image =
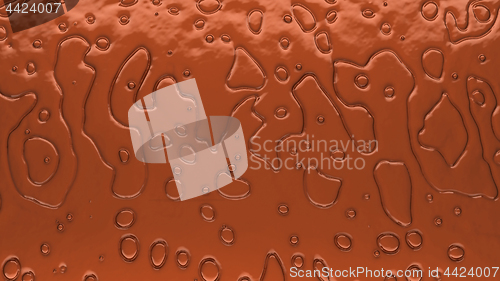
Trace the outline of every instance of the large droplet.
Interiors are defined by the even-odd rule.
[[[262,11],[258,9],[256,9],[251,11],[248,15],[248,19],[247,20],[249,29],[252,33],[257,35],[258,34],[262,31],[262,27],[264,15]]]
[[[336,235],[335,234],[334,241],[335,245],[342,251],[350,251],[352,247],[352,242],[351,238],[348,234],[340,233]]]
[[[474,15],[476,19],[480,22],[486,22],[490,19],[491,15],[490,11],[486,6],[479,4],[475,5],[474,4],[473,11]]]
[[[435,20],[438,14],[438,8],[437,4],[431,1],[427,1],[422,7],[422,15],[426,20],[431,21]]]
[[[162,268],[166,262],[168,255],[168,246],[167,242],[163,240],[158,240],[160,241],[156,241],[151,245],[150,250],[150,261],[153,267],[153,268],[157,270]]]
[[[422,57],[422,61],[423,67],[425,71],[428,76],[434,79],[440,79],[442,75],[444,64],[444,56],[442,52],[440,50],[436,49],[427,49],[429,50],[425,51]]]
[[[422,247],[423,241],[422,235],[421,235],[419,231],[413,230],[406,233],[406,242],[409,247],[414,250],[418,250]]]
[[[461,246],[457,245],[451,245],[448,249],[448,255],[451,260],[457,262],[461,261],[464,259],[465,253],[464,249]]]
[[[4,277],[8,280],[15,280],[19,277],[21,270],[21,265],[19,259],[15,258],[11,258],[4,263],[3,267],[3,271]]]
[[[294,18],[300,27],[304,32],[309,32],[313,31],[316,27],[316,20],[312,12],[305,6],[301,4],[297,3],[292,6],[292,11]]]
[[[215,211],[213,207],[209,205],[202,205],[200,209],[200,213],[202,217],[205,221],[211,222],[215,220]]]
[[[120,254],[123,260],[127,262],[132,262],[138,257],[139,253],[139,241],[137,237],[133,235],[128,235],[121,238],[120,243]]]
[[[213,258],[204,258],[200,263],[199,270],[201,277],[204,281],[215,281],[220,279],[220,267],[216,260]]]
[[[131,227],[135,222],[136,217],[135,212],[131,209],[124,209],[120,211],[119,211],[115,217],[115,224],[118,228],[123,229],[127,229]]]
[[[395,254],[399,251],[400,243],[399,239],[395,234],[389,233],[384,233],[386,234],[381,234],[377,239],[377,243],[379,247],[384,253],[389,254]]]
[[[187,268],[190,262],[190,255],[188,251],[183,249],[176,251],[176,261],[177,265],[181,268]]]
[[[263,87],[266,80],[266,76],[263,69],[253,57],[243,48],[240,47],[235,50],[235,59],[232,67],[230,71],[227,79],[227,83],[228,87],[234,90],[257,90]]]
[[[327,54],[331,52],[332,48],[328,33],[323,31],[324,32],[320,32],[315,35],[315,41],[317,49],[321,52],[325,54]]]
[[[215,13],[221,9],[222,7],[222,5],[220,1],[218,0],[199,0],[197,3],[197,7],[199,10],[201,12],[205,14],[211,14]]]

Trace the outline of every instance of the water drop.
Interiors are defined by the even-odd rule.
[[[221,40],[225,43],[229,43],[231,40],[230,36],[226,34],[222,34],[224,35],[221,35]]]
[[[5,28],[6,27],[0,26],[0,41],[2,41],[6,39],[7,37],[7,32]]]
[[[129,89],[134,89],[136,87],[136,83],[131,81],[131,82],[128,83],[127,86]]]
[[[482,54],[477,58],[482,62],[485,62],[486,60],[486,56]]]
[[[289,207],[285,204],[282,204],[278,206],[278,212],[279,214],[285,216],[283,215],[287,215],[289,211]]]
[[[12,69],[13,72],[16,72],[18,68],[17,66],[13,66]]]
[[[336,235],[335,234],[334,241],[335,245],[342,251],[350,251],[352,247],[352,241],[351,237],[348,234],[340,233]]]
[[[422,15],[426,20],[431,21],[435,20],[437,18],[438,14],[438,5],[435,3],[431,1],[427,1],[422,7]]]
[[[336,10],[332,10],[327,13],[326,18],[327,22],[330,24],[334,23],[337,19],[338,18],[338,14]]]
[[[179,15],[180,11],[177,7],[172,7],[170,8],[169,8],[168,12],[173,15]]]
[[[281,119],[286,117],[287,115],[287,109],[283,107],[280,107],[282,108],[278,108],[275,112],[275,114],[276,118],[277,118]]]
[[[287,69],[284,67],[280,66],[276,68],[275,72],[275,76],[278,81],[284,82],[288,80],[289,76]]]
[[[66,23],[60,23],[58,26],[58,27],[61,32],[65,32],[67,30],[67,26]]]
[[[384,91],[384,94],[386,98],[393,98],[395,93],[395,92],[394,88],[389,86],[390,87],[386,87]]]
[[[4,277],[8,280],[15,280],[19,277],[21,270],[21,265],[19,259],[15,258],[11,258],[5,262],[3,266],[3,271]]]
[[[204,14],[211,14],[215,13],[221,9],[222,7],[222,5],[220,1],[218,0],[198,0],[197,5],[198,10]]]
[[[345,158],[345,152],[339,149],[335,149],[335,150],[331,152],[331,158],[336,161],[343,161]]]
[[[120,241],[120,254],[123,260],[127,262],[132,262],[138,257],[139,253],[139,241],[137,237],[133,235],[127,235],[123,237],[122,237]]]
[[[223,225],[219,231],[219,236],[221,241],[224,245],[229,246],[233,245],[235,240],[235,234],[233,230],[229,227],[225,225]]]
[[[377,243],[379,247],[384,253],[389,254],[395,254],[399,251],[400,243],[399,238],[394,234],[390,233],[386,233],[378,236],[377,241]]]
[[[400,38],[401,41],[403,41],[407,38],[403,35],[401,35]]]
[[[150,247],[150,262],[154,269],[158,270],[162,268],[166,262],[168,255],[168,246],[167,242],[163,240],[158,240],[160,241],[155,241]]]
[[[472,94],[472,98],[475,103],[481,106],[484,105],[485,102],[485,98],[483,94],[479,91],[474,91]]]
[[[287,50],[289,48],[290,44],[290,40],[288,38],[284,37],[280,39],[280,46],[283,50]]]
[[[178,266],[182,269],[184,269],[188,267],[190,261],[190,257],[189,253],[185,250],[179,250],[178,252],[177,250],[176,256],[177,260],[176,261]]]
[[[301,255],[293,255],[292,258],[292,262],[293,266],[295,266],[297,268],[302,268],[302,267],[304,264],[304,257]]]
[[[190,69],[189,71],[188,69],[184,71],[183,74],[185,77],[189,77],[191,74]]]
[[[46,256],[50,254],[50,245],[46,243],[43,243],[40,248],[42,254]]]
[[[419,250],[422,246],[423,240],[422,236],[420,232],[416,230],[412,230],[412,231],[407,232],[406,237],[405,235],[406,242],[409,247],[414,250]]]
[[[34,272],[30,271],[26,272],[25,272],[22,277],[22,281],[33,281],[35,280],[35,276]]]
[[[317,122],[320,124],[324,124],[325,120],[325,117],[320,115],[320,116],[317,117]]]
[[[383,23],[381,27],[381,30],[382,34],[386,35],[390,35],[392,30],[392,28],[390,24],[388,23]]]
[[[179,167],[174,167],[173,172],[175,173],[173,174],[180,175],[182,173],[182,169]]]
[[[98,281],[97,276],[95,274],[91,274],[89,275],[85,275],[84,280],[85,281]]]
[[[63,275],[67,270],[67,266],[65,265],[61,265],[60,267],[60,271]]]
[[[120,24],[125,25],[129,23],[130,21],[130,20],[129,16],[125,15],[123,15],[119,17],[119,22]]]
[[[46,122],[47,122],[50,117],[50,112],[49,114],[48,110],[44,109],[40,111],[39,116],[39,121],[43,123]]]
[[[454,213],[456,216],[460,216],[462,213],[462,209],[459,207],[455,207],[454,209]]]
[[[136,215],[135,212],[131,209],[126,208],[128,209],[123,209],[118,212],[115,217],[115,224],[118,228],[123,229],[128,229],[134,225],[136,219]]]
[[[380,255],[380,251],[376,250],[375,250],[373,254],[375,258],[378,258]]]
[[[195,28],[199,30],[203,29],[205,25],[205,21],[203,19],[199,19],[197,20],[196,20],[194,24]]]
[[[37,39],[37,41],[36,39],[33,43],[33,47],[37,49],[41,48],[42,46],[42,41]]]
[[[494,158],[495,163],[499,165],[500,165],[500,150],[498,150],[495,155]]]
[[[293,22],[292,21],[292,17],[289,15],[285,15],[283,18],[284,22],[289,23]]]
[[[489,10],[486,6],[479,4],[478,5],[474,5],[473,10],[474,15],[478,22],[479,22],[483,23],[488,22],[489,18],[490,20],[491,14]]]
[[[214,36],[212,35],[208,35],[206,36],[206,40],[208,43],[212,43],[214,40]]]
[[[247,19],[248,27],[251,32],[256,35],[260,33],[262,30],[262,26],[264,17],[264,13],[260,10],[256,9],[251,11],[248,15]]]
[[[202,205],[200,209],[200,213],[202,217],[205,221],[211,222],[215,220],[215,212],[214,208],[210,205],[206,204],[207,205]]]
[[[369,200],[370,198],[370,194],[366,193],[367,194],[363,194],[365,195],[363,196],[365,200]]]
[[[89,24],[94,24],[96,19],[94,15],[88,15],[86,19],[86,22]]]
[[[369,80],[367,76],[363,74],[359,74],[355,79],[355,82],[356,86],[362,89],[364,89],[368,86],[369,82]]]
[[[302,70],[302,64],[296,64],[295,68],[297,68],[295,69],[299,71]]]
[[[371,18],[375,17],[375,13],[371,10],[369,9],[365,9],[362,13],[362,15],[366,18]]]
[[[458,75],[457,73],[453,73],[452,76],[453,79],[456,80],[457,80],[459,76]]]
[[[159,6],[161,3],[161,1],[159,0],[152,0],[152,4],[156,6]]]
[[[348,219],[354,219],[356,216],[356,212],[355,210],[351,208],[351,209],[346,210],[345,214]]]
[[[210,191],[209,187],[206,186],[202,188],[202,193],[204,194],[208,194]]]
[[[121,149],[119,152],[119,157],[121,162],[123,163],[127,163],[129,159],[130,155],[128,151],[125,149]]]
[[[108,38],[104,37],[99,37],[96,41],[96,48],[101,51],[105,51],[105,50],[109,49],[110,45],[110,42]]]
[[[25,132],[26,135],[30,134],[30,130],[28,129],[26,129]]]
[[[296,235],[290,237],[290,244],[293,246],[297,246],[299,242],[299,240],[298,236],[294,236]]]
[[[429,194],[426,195],[426,198],[429,203],[432,203],[433,201],[433,195],[429,193]]]
[[[459,262],[463,260],[465,255],[465,251],[464,250],[461,246],[457,245],[453,244],[455,245],[451,245],[448,249],[448,255],[451,260],[457,262]]]
[[[438,217],[434,219],[434,222],[436,226],[441,226],[443,222],[441,218]]]

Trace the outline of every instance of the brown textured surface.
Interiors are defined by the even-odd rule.
[[[307,270],[324,266],[340,269],[359,266],[390,269],[500,266],[500,231],[498,193],[500,182],[500,109],[498,0],[401,1],[281,0],[98,1],[82,0],[69,12],[43,25],[13,34],[4,7],[0,8],[0,226],[0,259],[5,277],[27,280],[110,280],[221,280],[290,280],[289,269],[295,262]],[[323,167],[315,170],[309,165],[278,169],[272,159],[290,157],[295,151],[249,153],[263,168],[246,172],[242,179],[210,194],[183,202],[177,201],[169,165],[147,165],[134,159],[127,124],[127,110],[135,101],[157,89],[195,77],[208,115],[232,115],[241,121],[250,150],[265,140],[287,143],[314,135],[315,140],[378,140],[378,150],[333,152],[332,158],[361,157],[367,162],[363,171]],[[317,158],[331,151],[299,151],[300,158]]]

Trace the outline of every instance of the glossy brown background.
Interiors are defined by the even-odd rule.
[[[320,268],[324,265],[338,269],[361,266],[374,269],[439,268],[500,266],[500,234],[498,194],[500,183],[499,37],[498,1],[319,1],[159,1],[81,1],[70,12],[45,24],[13,34],[3,5],[0,11],[0,226],[0,257],[5,277],[20,280],[216,280],[290,280],[289,269],[300,255],[305,269]],[[346,151],[340,155],[365,158],[366,166],[361,170],[339,170],[298,165],[295,169],[249,169],[242,179],[218,191],[184,202],[177,201],[169,165],[146,165],[134,159],[125,114],[134,101],[166,85],[196,77],[207,115],[233,115],[241,121],[250,151],[257,150],[249,137],[256,136],[261,144],[266,140],[287,142],[310,135],[326,140],[378,140],[378,151],[363,153]],[[290,151],[278,153],[251,152],[253,161],[264,164],[263,158],[290,157]],[[299,151],[300,157],[314,157],[331,151]],[[210,205],[216,216],[206,221],[207,209],[202,206]],[[127,225],[127,214],[133,214],[133,225]],[[344,234],[336,245],[333,237]]]

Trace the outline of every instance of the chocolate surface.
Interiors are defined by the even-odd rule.
[[[429,269],[468,268],[500,267],[500,230],[498,192],[500,185],[500,49],[499,1],[443,0],[430,1],[254,0],[133,0],[65,1],[65,13],[44,23],[19,31],[5,10],[6,4],[24,1],[0,0],[0,221],[0,260],[6,280],[291,280],[290,267],[311,270],[326,267],[343,270],[352,267],[392,270],[423,269],[423,280],[440,280],[428,275]],[[241,123],[248,147],[249,168],[241,178],[215,192],[180,202],[170,164],[145,164],[134,156],[126,113],[135,102],[164,87],[195,77],[207,116],[235,116]],[[319,280],[381,280],[385,278],[328,278]],[[444,275],[443,280],[470,280]],[[331,140],[342,144],[332,149]]]

